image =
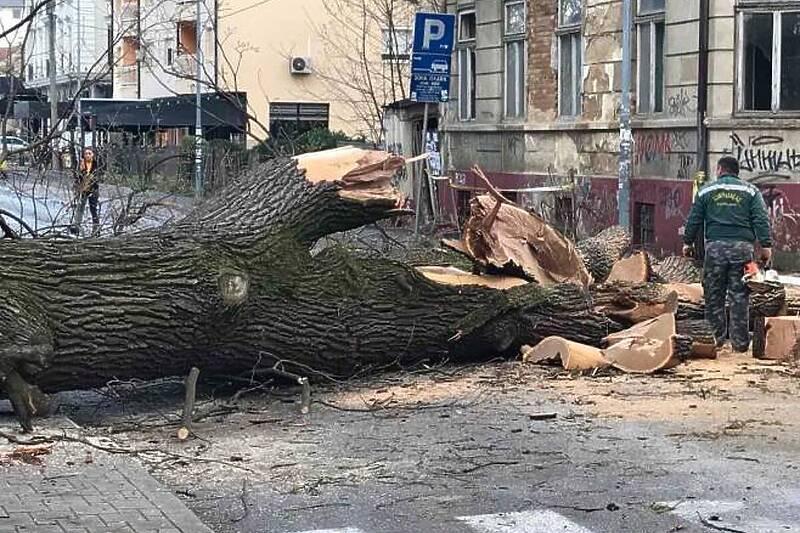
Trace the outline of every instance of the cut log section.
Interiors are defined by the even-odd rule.
[[[665,286],[651,283],[633,284],[615,282],[596,287],[592,291],[595,308],[600,312],[616,320],[634,324],[658,317],[663,314],[675,313],[678,307],[678,296],[676,292]]]
[[[700,263],[694,259],[678,256],[668,256],[652,264],[652,281],[662,283],[685,283],[689,284],[700,283],[702,280],[702,268]]]
[[[794,355],[795,349],[800,341],[800,318],[796,317],[766,317],[766,338],[764,354],[765,359],[784,361],[792,360]]]
[[[704,290],[702,285],[698,283],[686,284],[688,283],[668,283],[664,285],[667,290],[671,290],[676,292],[678,296],[678,307],[676,313],[678,320],[697,319],[695,320],[704,319],[705,315],[705,311]]]
[[[489,195],[483,195],[472,199],[470,216],[465,225],[462,240],[470,256],[477,262],[492,272],[522,276],[543,286],[549,286],[566,282],[575,283],[585,287],[591,284],[592,279],[580,258],[573,243],[539,217],[522,209]]]
[[[676,326],[674,314],[668,313],[639,324],[628,330],[614,334],[608,338],[613,344],[602,351],[603,356],[615,367],[628,373],[651,373],[675,366],[681,362],[677,343],[675,338]]]
[[[678,320],[676,324],[676,330],[679,335],[684,335],[692,339],[692,358],[705,359],[716,359],[718,352],[712,327],[705,319],[691,319],[689,320]]]
[[[630,233],[625,229],[619,226],[614,226],[604,230],[594,237],[580,241],[577,245],[578,250],[584,262],[587,269],[593,277],[596,283],[605,283],[615,263],[630,249],[632,241]]]
[[[638,251],[625,258],[621,259],[615,263],[607,279],[609,283],[618,281],[632,283],[645,283],[649,281],[650,273],[650,268],[648,255],[644,252]]]
[[[471,285],[500,290],[504,290],[528,284],[526,280],[520,278],[508,276],[484,275],[476,275],[454,267],[424,266],[416,267],[416,270],[424,275],[427,279],[444,285],[457,286]]]
[[[600,349],[567,340],[561,337],[553,336],[544,339],[534,347],[527,349],[522,356],[523,363],[538,363],[560,361],[565,370],[587,371],[602,368],[609,366],[609,362],[604,358]]]

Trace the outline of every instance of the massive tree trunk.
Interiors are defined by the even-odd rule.
[[[396,191],[387,184],[402,161],[360,162],[373,168],[369,177],[349,170],[335,182],[322,182],[311,164],[306,177],[294,161],[280,160],[253,171],[184,220],[170,227],[115,239],[0,242],[0,383],[27,427],[27,419],[35,410],[35,385],[46,391],[96,387],[112,379],[149,378],[186,373],[192,366],[200,367],[204,375],[232,374],[282,363],[285,369],[312,376],[318,372],[348,376],[398,363],[407,364],[427,359],[489,357],[554,334],[592,345],[622,326],[594,310],[584,289],[569,284],[545,289],[532,284],[503,291],[480,287],[449,286],[433,282],[407,265],[391,261],[357,258],[340,249],[329,249],[313,257],[310,250],[318,238],[401,213]]]

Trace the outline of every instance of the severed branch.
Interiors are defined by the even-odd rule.
[[[184,441],[188,438],[192,430],[192,419],[196,397],[196,386],[200,371],[197,367],[192,367],[185,381],[185,402],[183,411],[182,426],[178,429],[177,436],[179,440]]]

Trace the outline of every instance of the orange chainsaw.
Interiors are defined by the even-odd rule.
[[[751,261],[745,265],[744,270],[743,281],[746,283],[750,281],[759,282],[766,282],[779,283],[783,285],[800,286],[800,276],[779,275],[775,270],[771,269],[763,270],[757,261]]]

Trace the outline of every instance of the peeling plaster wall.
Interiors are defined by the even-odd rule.
[[[476,121],[459,122],[456,101],[446,105],[443,142],[446,166],[453,173],[462,173],[477,163],[509,188],[527,187],[572,176],[591,181],[580,207],[590,213],[580,227],[590,233],[613,222],[616,212],[616,186],[621,78],[621,0],[584,0],[583,36],[582,107],[580,117],[558,117],[558,48],[556,0],[528,0],[527,115],[525,121],[508,121],[503,118],[503,91],[502,2],[498,0],[448,0],[449,11],[475,6],[478,19],[478,100]],[[666,0],[663,112],[655,114],[637,114],[637,41],[634,29],[633,115],[634,140],[632,202],[655,205],[657,250],[679,251],[681,226],[691,204],[692,179],[700,163],[697,159],[698,41],[700,0]],[[710,165],[723,154],[736,155],[743,167],[742,177],[759,184],[770,207],[778,250],[800,252],[800,118],[771,115],[760,117],[746,116],[736,112],[737,88],[736,11],[739,0],[710,0],[708,120]],[[764,0],[763,5],[782,5],[780,0]],[[454,77],[452,94],[457,95],[458,80]]]

